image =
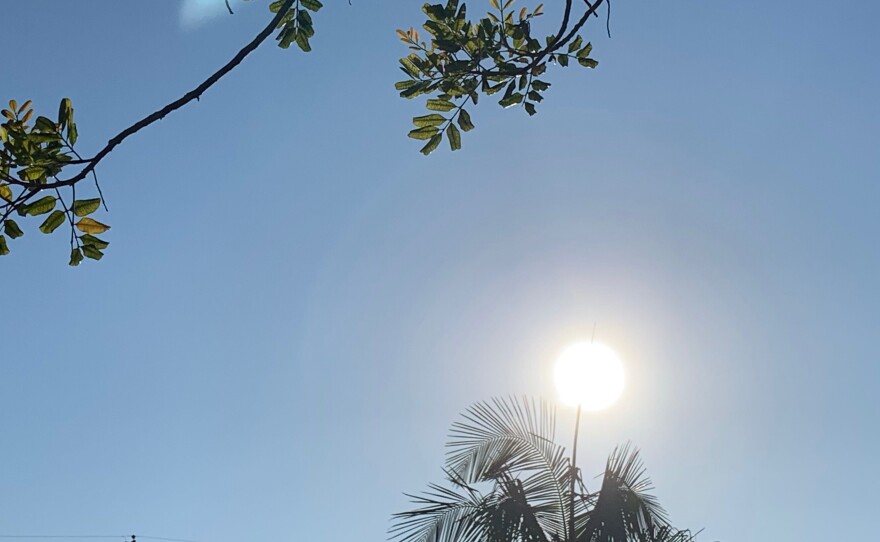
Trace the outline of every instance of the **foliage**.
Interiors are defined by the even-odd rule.
[[[461,149],[463,133],[475,128],[466,106],[476,106],[481,95],[500,95],[498,102],[504,108],[518,106],[532,116],[551,84],[542,79],[549,65],[568,66],[570,62],[592,69],[598,64],[591,56],[592,46],[579,34],[587,21],[607,0],[584,1],[585,9],[577,20],[573,19],[574,0],[563,0],[563,16],[558,31],[539,40],[533,33],[532,23],[543,14],[543,5],[514,9],[512,0],[489,0],[491,10],[476,21],[468,19],[466,2],[449,0],[444,4],[425,4],[422,9],[427,18],[422,27],[430,37],[424,42],[417,30],[397,31],[399,38],[413,51],[399,61],[407,79],[395,85],[401,96],[410,99],[425,95],[428,114],[415,117],[408,137],[425,141],[420,151],[427,156],[446,138],[452,150]],[[193,90],[121,131],[89,158],[83,158],[75,148],[78,137],[71,100],[63,98],[56,120],[35,115],[30,100],[20,105],[13,99],[2,113],[4,122],[0,126],[0,256],[10,253],[9,241],[25,235],[15,218],[40,217],[39,231],[49,235],[66,223],[70,232],[70,265],[77,266],[86,258],[100,260],[109,243],[97,237],[111,227],[87,215],[106,207],[96,173],[97,165],[127,138],[195,100],[228,73],[273,33],[279,47],[287,49],[294,44],[304,53],[312,50],[310,39],[315,35],[313,17],[323,6],[319,0],[274,0],[268,5],[274,16],[267,26],[233,58]],[[81,195],[88,189],[88,198],[78,199],[77,188]],[[82,183],[90,181],[95,185],[86,189]]]
[[[474,404],[463,414],[463,419],[452,426],[445,469],[446,485],[431,484],[425,494],[411,497],[418,508],[396,514],[390,532],[391,538],[400,542],[625,542],[690,542],[694,536],[691,532],[673,528],[655,497],[650,494],[652,488],[636,449],[628,445],[616,448],[608,458],[600,489],[594,493],[587,490],[579,470],[572,467],[563,447],[554,442],[555,415],[553,409],[543,402],[495,399],[491,402]],[[568,533],[569,513],[572,498],[574,502],[574,533]],[[568,489],[573,475],[576,483],[574,494]]]
[[[421,41],[419,32],[412,28],[407,31],[397,30],[398,36],[413,52],[400,60],[402,70],[409,78],[396,84],[396,88],[405,99],[429,94],[426,106],[431,113],[413,118],[415,128],[408,133],[409,137],[427,141],[420,151],[427,156],[438,147],[445,134],[453,151],[461,148],[461,131],[467,132],[475,127],[465,106],[470,104],[476,105],[481,94],[490,96],[501,93],[498,104],[505,108],[519,106],[531,116],[537,113],[536,104],[540,103],[551,84],[539,78],[546,72],[549,63],[565,67],[571,62],[594,69],[599,63],[590,56],[593,47],[578,32],[588,18],[602,2],[598,1],[590,7],[576,26],[569,31],[567,25],[571,5],[567,4],[565,18],[559,32],[544,37],[543,43],[532,34],[533,20],[543,15],[544,3],[532,9],[513,7],[514,0],[489,0],[493,10],[477,21],[468,20],[466,4],[457,0],[448,0],[447,4],[424,4],[423,11],[429,17],[422,27],[430,35],[429,42]]]
[[[0,127],[0,179],[0,196],[3,200],[0,212],[4,235],[0,235],[0,256],[10,253],[7,238],[16,239],[25,234],[13,217],[13,212],[22,218],[44,216],[38,230],[45,234],[51,234],[65,223],[69,224],[71,253],[69,265],[76,266],[86,258],[100,260],[108,243],[95,236],[106,232],[111,227],[88,216],[99,210],[103,201],[96,175],[94,179],[97,197],[78,199],[75,184],[69,187],[70,197],[64,198],[60,187],[42,189],[67,166],[84,163],[74,147],[78,135],[74,117],[74,110],[69,99],[63,99],[60,104],[57,119],[53,120],[43,116],[35,117],[30,100],[20,105],[15,100],[9,101],[9,108],[0,111],[5,121]]]

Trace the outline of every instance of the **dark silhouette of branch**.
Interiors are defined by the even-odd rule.
[[[194,100],[198,100],[202,94],[242,62],[245,58],[262,44],[280,24],[285,15],[297,0],[286,0],[267,26],[249,43],[238,52],[233,58],[194,89],[175,101],[128,127],[112,138],[94,157],[87,161],[87,165],[71,178],[45,184],[35,185],[28,183],[28,187],[37,190],[54,188],[73,185],[81,181],[93,171],[101,160],[105,157],[127,138],[150,125],[162,119],[169,114],[183,107]]]

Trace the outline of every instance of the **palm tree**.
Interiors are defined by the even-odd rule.
[[[418,507],[413,510],[395,514],[389,535],[398,542],[687,542],[695,538],[690,532],[673,529],[656,499],[649,492],[652,488],[636,449],[628,444],[617,448],[609,455],[600,490],[588,492],[578,469],[573,468],[564,448],[554,442],[555,410],[543,401],[495,399],[475,404],[466,410],[462,420],[452,424],[445,468],[446,484],[431,484],[428,491],[418,496],[408,495]],[[573,524],[569,519],[570,510],[574,511]]]

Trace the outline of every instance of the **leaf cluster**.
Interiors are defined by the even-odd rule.
[[[39,231],[49,235],[65,224],[69,225],[71,250],[70,265],[76,266],[86,258],[100,260],[109,243],[94,236],[106,232],[110,227],[88,216],[99,210],[103,201],[101,197],[77,199],[75,186],[71,186],[69,195],[63,195],[58,187],[48,187],[65,166],[82,162],[74,147],[78,137],[71,100],[65,98],[60,101],[57,119],[53,120],[45,116],[34,117],[34,110],[30,99],[20,105],[14,100],[10,100],[8,108],[0,111],[4,121],[0,127],[0,218],[2,229],[0,236],[0,255],[7,255],[10,251],[8,240],[24,236],[24,232],[12,215],[17,215],[21,219],[40,217]]]
[[[286,49],[294,43],[304,52],[310,52],[312,49],[309,41],[315,34],[311,12],[316,13],[324,6],[319,0],[297,0],[289,7],[281,20],[278,24],[279,32],[276,37],[279,47]],[[285,0],[275,0],[270,4],[269,8],[272,13],[278,13],[286,4]]]
[[[568,24],[572,0],[566,0],[566,17],[557,33],[537,38],[532,29],[533,20],[543,15],[543,3],[533,8],[513,8],[514,0],[490,0],[491,10],[478,20],[468,18],[466,3],[455,0],[449,0],[444,4],[425,4],[422,9],[427,18],[423,26],[429,37],[422,41],[418,29],[397,30],[398,37],[413,52],[400,59],[401,70],[408,78],[394,85],[402,97],[411,99],[424,95],[429,96],[425,106],[431,113],[413,118],[414,129],[409,132],[409,137],[426,141],[420,152],[427,155],[436,150],[445,135],[453,151],[461,148],[461,131],[470,131],[474,126],[465,105],[477,104],[481,95],[490,96],[499,94],[498,103],[503,108],[520,107],[530,116],[537,113],[537,107],[552,84],[540,78],[552,63],[565,68],[571,61],[588,68],[595,68],[599,63],[590,56],[593,47],[577,33],[602,0],[592,4],[586,14],[569,31]]]

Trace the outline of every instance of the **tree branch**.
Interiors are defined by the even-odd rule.
[[[591,16],[596,15],[597,10],[602,4],[604,0],[597,0],[594,4],[590,5],[588,4],[589,8],[566,36],[559,44],[560,45],[554,47],[553,50],[557,49],[566,43],[582,28],[589,18]]]
[[[105,157],[127,138],[150,125],[162,119],[169,114],[183,107],[193,100],[198,100],[202,94],[237,66],[266,40],[279,25],[288,11],[297,0],[286,0],[267,26],[249,43],[238,52],[233,58],[194,89],[175,101],[128,127],[114,137],[91,159],[84,168],[71,178],[41,185],[27,185],[33,189],[43,189],[74,185],[82,180],[92,172],[101,160]]]

